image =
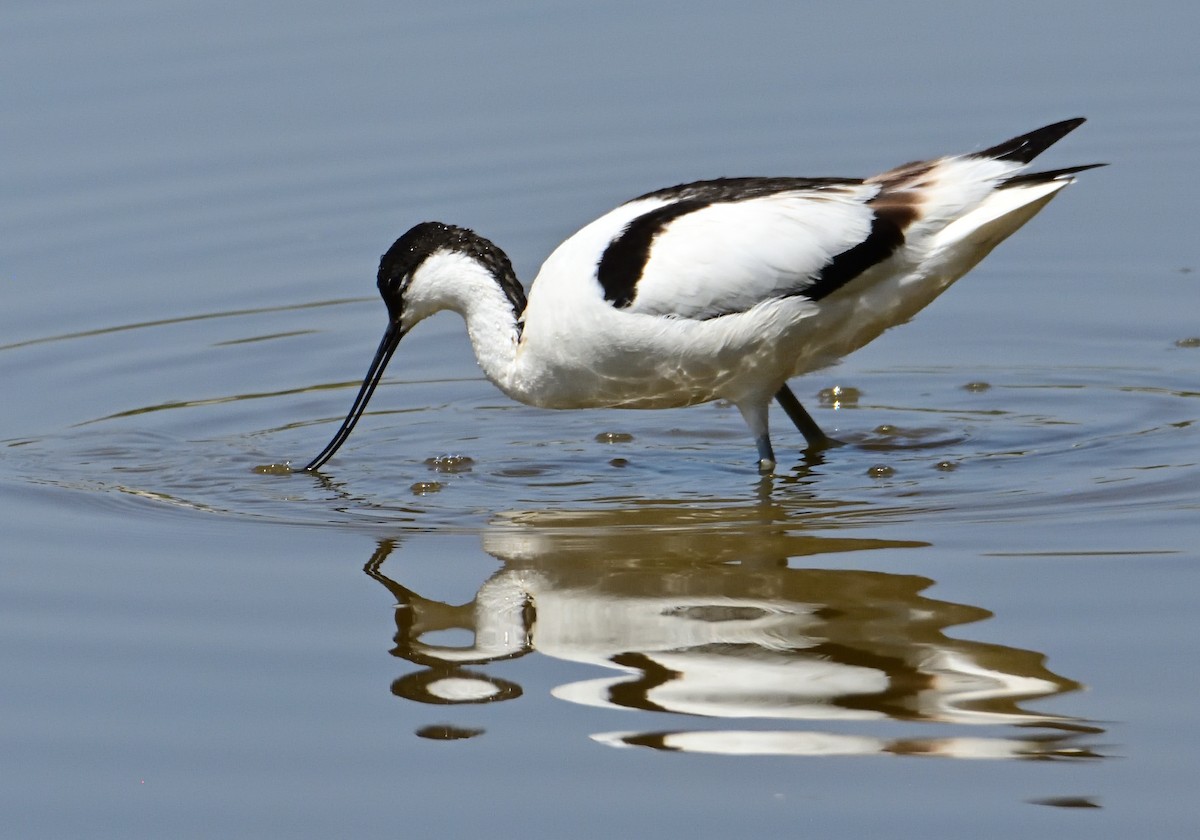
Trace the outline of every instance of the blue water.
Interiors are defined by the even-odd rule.
[[[0,814],[11,837],[538,836],[916,835],[1185,836],[1195,823],[1200,452],[1200,263],[1193,234],[1200,99],[1192,4],[825,7],[789,4],[473,3],[447,5],[9,2],[0,13],[0,379]],[[342,418],[385,322],[373,285],[378,256],[410,224],[432,218],[473,227],[505,247],[526,283],[557,242],[614,204],[658,186],[725,174],[867,175],[907,160],[980,147],[1076,114],[1091,120],[1045,156],[1050,167],[1105,160],[916,320],[794,388],[821,423],[851,444],[808,462],[778,417],[779,474],[760,479],[741,417],[727,405],[663,412],[545,412],[509,403],[479,375],[457,320],[439,316],[408,337],[369,413],[322,479],[254,469],[313,457]]]

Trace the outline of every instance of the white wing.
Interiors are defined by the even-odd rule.
[[[740,178],[703,181],[666,188],[627,202],[578,231],[550,255],[531,291],[531,310],[536,300],[546,312],[599,299],[609,306],[631,313],[702,320],[746,311],[765,301],[795,295],[818,301],[859,277],[885,278],[888,271],[938,261],[959,266],[945,275],[946,286],[1025,220],[1017,221],[1002,234],[968,235],[987,221],[988,213],[974,215],[979,208],[1021,206],[1048,196],[1089,165],[1041,173],[1019,174],[1033,158],[1084,121],[1079,118],[1049,125],[979,152],[906,164],[867,179]]]
[[[624,268],[631,298],[625,308],[630,312],[701,319],[748,310],[764,300],[802,293],[834,258],[865,241],[871,234],[874,213],[866,202],[880,191],[879,185],[850,183],[818,188],[782,191],[751,198],[687,207],[660,226],[648,215],[632,221],[625,234],[634,232],[639,223],[655,227],[640,265],[636,258]],[[611,278],[605,294],[611,299],[619,295]],[[672,204],[660,209],[660,215],[670,216]],[[603,260],[599,270],[603,281]]]
[[[704,182],[679,188],[669,199],[631,220],[604,253],[596,274],[608,301],[631,312],[701,319],[745,311],[766,300],[798,295],[818,300],[903,250],[902,260],[921,262],[938,246],[937,234],[996,195],[1007,184],[1021,186],[1024,163],[975,154],[908,164],[861,182],[835,180],[789,188],[785,179],[744,179],[738,182]]]

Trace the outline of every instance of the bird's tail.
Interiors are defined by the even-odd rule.
[[[1085,118],[1079,117],[1045,126],[978,152],[972,153],[969,157],[1009,161],[1021,164],[1027,164],[1067,134],[1085,122]]]
[[[972,154],[967,157],[1009,162],[1026,165],[1059,140],[1085,122],[1085,118],[1078,117],[1049,125],[1011,139],[984,150]],[[1052,170],[1017,174],[1003,179],[999,184],[1000,188],[1025,186],[1035,184],[1065,180],[1069,182],[1074,174],[1106,165],[1102,162]]]

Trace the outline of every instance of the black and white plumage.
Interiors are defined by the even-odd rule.
[[[1078,173],[1099,163],[1031,174],[1022,171],[1039,154],[1085,120],[1078,118],[1050,125],[979,152],[907,164],[869,178],[728,178],[685,184],[652,192],[623,204],[570,236],[548,257],[526,296],[502,250],[470,230],[434,222],[420,223],[400,237],[381,259],[377,282],[389,313],[389,325],[351,411],[328,447],[304,469],[320,468],[351,433],[402,337],[424,318],[447,308],[463,316],[478,362],[488,379],[514,400],[547,408],[669,408],[723,399],[737,405],[755,437],[760,469],[770,471],[776,463],[768,431],[768,406],[776,397],[812,447],[832,444],[787,387],[787,379],[831,364],[919,311],[1034,215]]]

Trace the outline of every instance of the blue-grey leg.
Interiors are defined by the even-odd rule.
[[[805,438],[810,449],[823,449],[841,445],[841,442],[827,436],[822,430],[785,383],[776,394],[776,399],[792,421]]]
[[[768,403],[761,404],[739,404],[738,407],[745,421],[753,434],[758,454],[758,462],[759,472],[770,473],[776,465],[775,457],[769,435],[768,422]]]
[[[776,467],[776,461],[769,435],[764,434],[755,438],[755,441],[759,459],[758,463],[759,471],[765,473],[771,472]]]

